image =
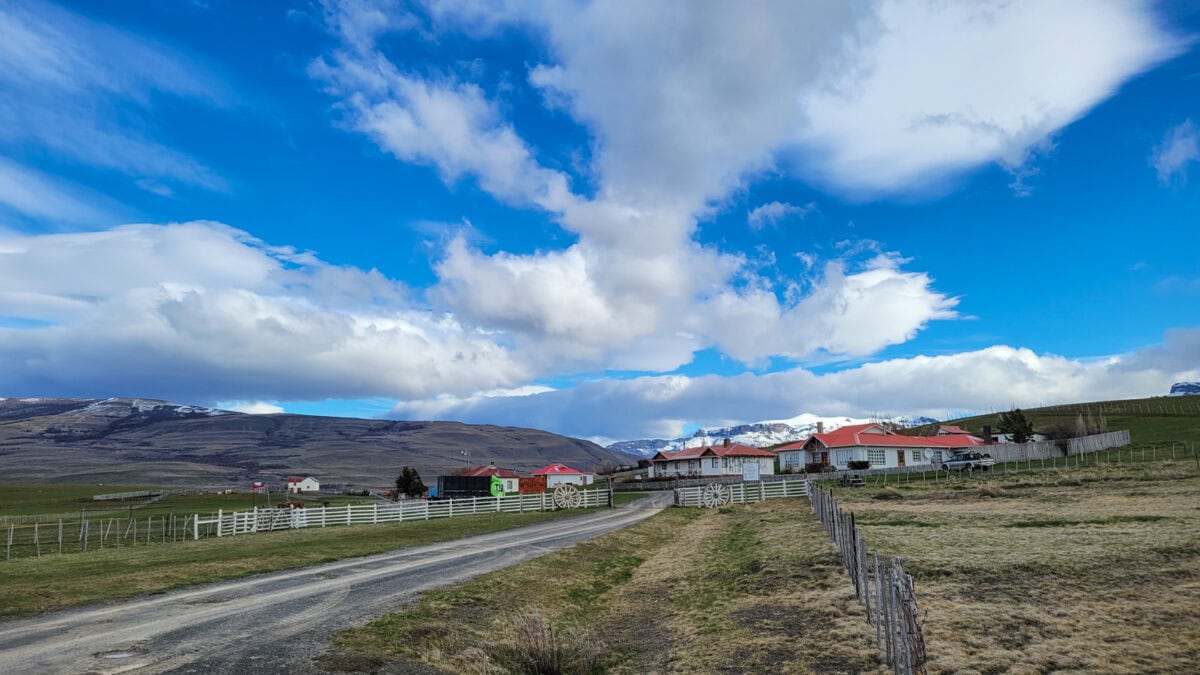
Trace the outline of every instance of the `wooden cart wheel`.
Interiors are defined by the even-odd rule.
[[[579,508],[582,504],[582,496],[578,489],[572,484],[563,484],[555,488],[553,495],[553,504],[557,509],[574,508]]]
[[[715,508],[732,502],[732,492],[729,487],[718,483],[711,483],[706,485],[701,494],[701,505],[706,508]]]

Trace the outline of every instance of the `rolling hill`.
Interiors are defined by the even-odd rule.
[[[404,464],[414,466],[427,478],[465,466],[467,450],[473,466],[490,462],[520,471],[533,470],[555,461],[586,470],[608,460],[620,465],[637,461],[623,453],[607,450],[593,443],[533,429],[440,422],[392,421],[282,414],[254,415],[147,399],[0,399],[0,474],[5,482],[93,482],[132,484],[221,486],[246,484],[255,479],[281,479],[291,474],[312,474],[326,486],[341,484],[362,487],[387,487]]]

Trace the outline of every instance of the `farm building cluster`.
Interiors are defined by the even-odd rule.
[[[867,462],[871,468],[889,468],[922,465],[939,466],[953,455],[987,443],[984,439],[954,426],[940,426],[935,436],[919,436],[900,434],[884,425],[875,423],[844,426],[829,432],[824,431],[823,424],[818,423],[817,431],[805,439],[767,450],[733,443],[727,439],[721,444],[659,452],[650,459],[649,478],[701,478],[731,476],[770,475],[777,473],[815,472],[848,469],[852,462]]]
[[[534,471],[529,476],[522,476],[514,471],[496,466],[495,463],[471,469],[459,475],[437,477],[436,485],[429,487],[429,497],[433,499],[460,497],[539,493],[551,491],[562,485],[588,486],[596,483],[594,474],[578,470],[560,463],[553,463]]]

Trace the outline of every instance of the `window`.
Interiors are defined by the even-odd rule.
[[[942,451],[938,450],[934,450],[932,453],[931,463],[939,465],[943,462],[943,455]]]
[[[718,458],[712,458],[711,463],[711,467],[714,468],[718,468],[719,464],[719,462]]]
[[[885,451],[880,448],[869,448],[867,451],[867,458],[871,466],[880,466],[886,464]]]
[[[837,462],[838,466],[846,466],[850,460],[851,454],[850,450],[839,450],[837,456]]]
[[[922,452],[914,448],[911,452],[911,463],[920,463],[922,460]]]
[[[787,453],[782,454],[784,465],[791,467],[798,466],[800,462],[800,453],[797,452]]]

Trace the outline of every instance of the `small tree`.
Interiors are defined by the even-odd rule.
[[[997,423],[998,430],[1002,433],[1009,434],[1014,443],[1026,443],[1033,437],[1033,427],[1032,423],[1019,408],[1015,408],[1009,412],[1001,414]]]
[[[408,466],[404,466],[395,481],[397,499],[400,493],[402,493],[409,497],[418,497],[424,494],[427,489],[416,469]]]

